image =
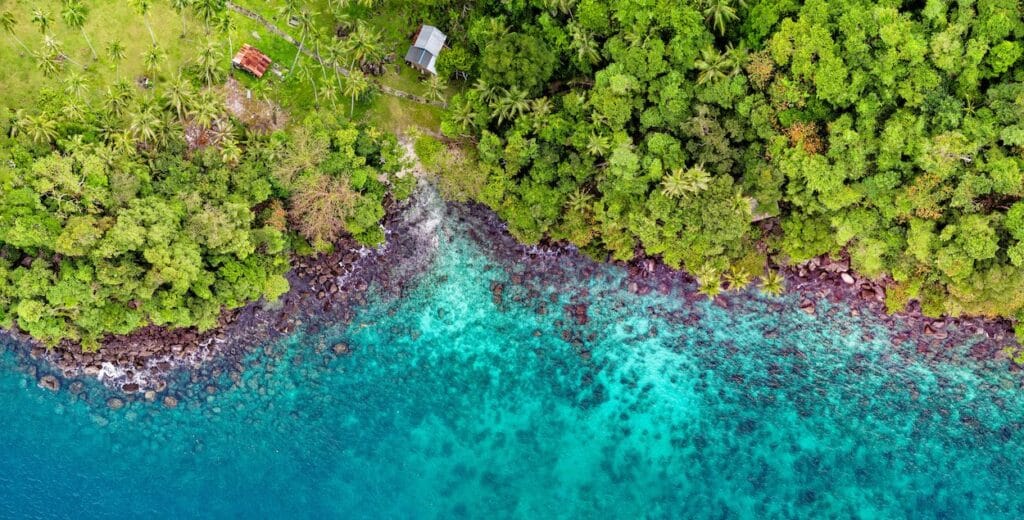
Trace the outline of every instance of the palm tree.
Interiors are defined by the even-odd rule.
[[[349,51],[347,41],[335,39],[332,44],[328,46],[327,51],[328,60],[331,64],[334,70],[334,74],[339,88],[343,88],[343,83],[341,77],[340,69],[344,67],[344,60]],[[325,77],[326,82],[326,71],[324,71]]]
[[[51,35],[44,35],[43,45],[47,52],[56,56],[59,56],[63,54],[63,44],[57,39]]]
[[[38,114],[34,116],[29,115],[24,116],[24,120],[19,124],[28,137],[35,143],[51,143],[57,138],[58,134],[56,121],[44,114]]]
[[[39,8],[35,8],[32,13],[31,21],[39,26],[41,33],[45,35],[47,32],[52,21],[49,13]]]
[[[32,51],[18,38],[15,32],[15,28],[17,24],[15,17],[10,11],[5,11],[0,14],[0,28],[14,39],[27,53],[31,55]]]
[[[436,100],[445,103],[445,91],[448,86],[446,81],[438,75],[432,75],[426,82],[426,98],[429,100]]]
[[[230,14],[224,11],[217,19],[217,27],[227,38],[229,53],[234,50],[232,39],[232,32],[236,27]]]
[[[720,35],[724,35],[727,21],[740,20],[736,13],[736,9],[732,5],[732,0],[703,0],[702,5],[703,9],[702,13],[704,14],[706,21],[719,30]]]
[[[587,144],[585,149],[588,154],[596,158],[599,157],[603,157],[610,151],[611,145],[611,141],[609,137],[592,131],[588,138]]]
[[[242,155],[242,151],[233,137],[226,137],[220,141],[221,158],[223,162],[233,168],[241,162]]]
[[[193,0],[193,8],[204,21],[205,22],[207,35],[210,31],[210,24],[225,8],[225,0]]]
[[[354,105],[356,98],[361,96],[370,89],[371,84],[365,74],[357,70],[352,70],[346,79],[343,93],[350,98],[351,102],[350,107],[350,118],[354,113]]]
[[[711,177],[701,164],[688,169],[678,168],[674,169],[672,173],[664,178],[662,182],[663,189],[662,191],[665,196],[672,198],[676,198],[685,197],[691,194],[702,192],[708,188]]]
[[[361,63],[375,58],[380,51],[381,41],[381,37],[379,33],[370,28],[365,23],[359,23],[354,31],[349,36],[349,49],[352,59],[351,66],[354,68],[357,63]]]
[[[298,0],[284,0],[283,4],[277,8],[278,14],[283,16],[287,22],[299,12],[301,8],[301,2]]]
[[[162,121],[159,116],[156,110],[151,107],[142,107],[129,115],[129,120],[128,129],[136,140],[144,142],[148,144],[155,144],[158,140],[163,131]]]
[[[88,13],[84,4],[77,0],[72,0],[65,3],[61,13],[62,19],[69,28],[80,30],[92,54],[94,60],[98,59],[98,56],[93,45],[84,28],[84,24]]]
[[[479,99],[484,103],[490,105],[499,98],[502,90],[500,87],[490,85],[484,78],[478,78],[471,89],[477,93]]]
[[[179,14],[182,24],[182,28],[181,37],[184,38],[187,32],[186,17],[185,12],[192,4],[192,0],[170,0],[171,7]]]
[[[66,121],[75,122],[80,122],[84,121],[85,111],[80,99],[69,97],[63,99],[61,110],[61,114]]]
[[[569,210],[581,213],[586,213],[592,210],[594,198],[594,196],[583,188],[578,188],[567,198],[566,206]]]
[[[334,83],[327,83],[323,88],[324,97],[330,100],[332,104],[332,108],[336,109],[337,107],[336,103],[338,95],[339,89]]]
[[[761,291],[764,295],[776,297],[781,295],[785,290],[785,279],[777,270],[769,270],[762,276],[761,283]]]
[[[707,82],[718,81],[727,78],[730,74],[734,67],[731,61],[727,55],[721,53],[710,45],[701,50],[700,57],[694,62],[695,66],[699,72],[697,84],[702,85]]]
[[[150,8],[150,0],[129,0],[142,17],[145,25],[151,37],[152,44],[156,46],[156,40],[151,26],[148,20],[148,12]]]
[[[117,38],[108,44],[107,53],[115,67],[115,74],[119,76],[119,63],[124,60],[126,56],[126,51],[124,46]]]
[[[184,119],[189,107],[193,101],[195,94],[192,84],[179,73],[167,86],[163,96],[167,107],[175,112],[180,120]]]
[[[750,284],[752,277],[748,271],[742,267],[733,265],[725,275],[725,279],[728,284],[728,291],[739,291]]]
[[[305,62],[301,62],[296,70],[299,79],[307,82],[311,85],[314,95],[315,101],[315,105],[318,109],[320,105],[316,77],[316,75],[311,67]]]
[[[218,81],[221,77],[221,73],[220,66],[221,56],[214,42],[210,41],[202,51],[197,55],[196,62],[200,70],[200,75],[208,86]]]
[[[111,136],[111,144],[114,151],[123,156],[134,156],[138,153],[137,142],[133,134],[129,129],[123,129],[125,130],[115,132]]]
[[[571,10],[575,3],[575,0],[543,0],[544,6],[552,12],[552,14],[571,15]]]
[[[51,52],[42,53],[41,52],[36,54],[36,65],[43,73],[49,76],[53,76],[60,72],[62,66],[62,62],[58,54]]]
[[[450,121],[459,127],[462,132],[477,127],[477,121],[478,114],[473,103],[467,98],[463,97],[456,97],[456,102],[449,112]]]
[[[571,37],[570,47],[575,50],[578,60],[582,63],[586,63],[591,65],[595,65],[599,62],[601,58],[597,41],[593,37],[589,32],[574,23],[569,25],[569,30]]]
[[[205,91],[199,97],[194,104],[190,113],[193,120],[196,124],[205,129],[210,129],[222,113],[222,104],[210,91]]]
[[[506,91],[504,95],[494,102],[492,108],[496,109],[492,117],[497,116],[499,125],[506,121],[511,121],[529,111],[530,105],[527,92],[515,86]]]
[[[713,267],[706,264],[693,273],[697,280],[699,285],[698,292],[708,297],[709,299],[713,299],[721,293],[721,280],[719,271]]]
[[[106,103],[107,107],[114,115],[119,116],[126,112],[131,105],[134,98],[135,89],[128,80],[120,79],[115,83],[107,88]]]
[[[302,9],[298,15],[300,30],[300,42],[295,55],[291,69],[294,69],[305,43],[306,38],[314,26],[314,14],[307,9]]]
[[[148,74],[152,77],[155,78],[157,72],[166,55],[157,44],[153,44],[148,50],[143,53],[142,58]]]
[[[71,72],[64,80],[64,92],[68,95],[78,100],[82,100],[88,91],[86,82],[84,76],[76,72]]]

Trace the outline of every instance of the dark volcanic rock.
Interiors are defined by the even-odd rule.
[[[47,374],[41,377],[38,382],[38,385],[42,388],[55,392],[60,390],[61,386],[60,380],[56,376]]]

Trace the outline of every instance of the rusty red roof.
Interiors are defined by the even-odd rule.
[[[257,77],[261,78],[269,67],[272,62],[270,58],[255,48],[247,44],[243,44],[241,48],[232,61],[234,66],[250,73]]]

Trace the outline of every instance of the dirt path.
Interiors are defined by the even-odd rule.
[[[272,33],[298,48],[302,53],[314,59],[323,65],[324,61],[315,51],[303,45],[288,34],[257,13],[231,2],[226,2],[227,8],[241,15],[251,19],[259,23]],[[444,108],[444,103],[437,101],[431,101],[416,95],[384,85],[378,80],[374,79],[372,82],[376,88],[385,94],[422,104],[435,106]],[[339,66],[333,66],[339,73],[345,76],[349,76],[349,70]]]

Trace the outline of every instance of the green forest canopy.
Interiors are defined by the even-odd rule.
[[[441,71],[467,73],[474,85],[453,99],[444,124],[445,133],[475,143],[482,169],[473,181],[484,184],[477,197],[507,220],[511,231],[523,241],[567,240],[596,256],[627,260],[642,252],[696,273],[709,293],[717,292],[722,274],[733,285],[742,285],[772,263],[797,263],[819,255],[849,253],[853,267],[866,276],[889,281],[888,303],[895,311],[917,298],[927,314],[1021,317],[1024,306],[1024,147],[1024,77],[1022,8],[1017,0],[912,1],[674,0],[558,0],[478,1],[470,11],[456,8],[466,2],[437,0],[433,14],[450,29],[452,50],[440,56]],[[752,211],[778,216],[778,226],[752,224]]]

